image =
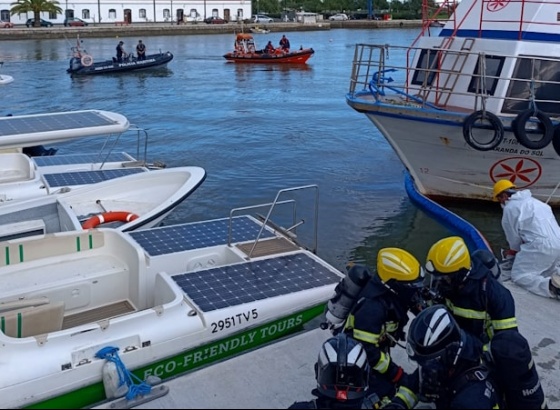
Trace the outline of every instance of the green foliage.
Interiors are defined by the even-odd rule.
[[[274,17],[279,16],[284,9],[297,10],[302,10],[321,14],[330,15],[340,12],[351,14],[358,11],[362,13],[369,11],[370,1],[373,13],[388,12],[392,13],[394,19],[422,19],[422,4],[423,0],[318,0],[252,0],[253,14],[264,13]],[[428,15],[432,15],[438,8],[434,0],[427,0],[427,9]]]
[[[56,0],[20,0],[10,4],[11,6],[10,11],[11,15],[22,14],[27,14],[28,12],[32,12],[34,16],[34,27],[40,27],[40,14],[43,12],[62,14],[63,11],[61,7],[59,7],[59,2]]]

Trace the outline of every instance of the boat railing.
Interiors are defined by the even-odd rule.
[[[134,134],[135,132],[136,146],[135,160],[140,164],[147,167],[161,168],[165,165],[157,163],[150,164],[148,161],[148,146],[149,138],[148,131],[145,129],[132,124],[127,130],[122,133],[114,135],[109,135],[105,140],[98,154],[101,164],[100,168],[102,169],[104,165],[109,159],[110,154],[116,150],[118,142],[123,142],[121,140],[126,138],[125,135]],[[128,140],[124,142],[127,143]]]
[[[273,202],[231,209],[230,213],[228,231],[228,246],[231,246],[232,242],[233,228],[233,218],[238,212],[263,208],[268,208],[267,216],[261,216],[262,224],[254,243],[248,254],[249,259],[251,257],[259,242],[266,226],[270,226],[276,231],[287,237],[292,241],[297,242],[296,228],[304,223],[304,218],[298,221],[296,199],[279,199],[285,197],[287,193],[296,191],[313,190],[315,194],[313,208],[314,218],[312,227],[313,233],[313,244],[310,248],[297,243],[314,253],[317,253],[318,233],[318,212],[319,190],[317,185],[306,185],[279,190]],[[291,205],[291,226],[284,228],[272,222],[271,217],[274,210],[283,205]]]
[[[537,108],[556,118],[560,117],[560,98],[554,90],[560,90],[560,77],[553,74],[560,71],[560,59],[550,57],[502,55],[492,57],[523,60],[521,64],[515,65],[511,74],[507,72],[501,75],[490,75],[491,70],[486,67],[487,57],[485,53],[468,49],[453,49],[427,48],[366,44],[356,44],[354,53],[349,92],[350,97],[370,95],[377,101],[399,105],[414,104],[419,107],[443,110],[463,108],[467,113],[483,109],[491,102],[496,111],[512,114],[528,108]],[[412,67],[415,53],[428,53],[424,61],[428,62],[425,67]],[[467,59],[477,61],[475,70],[463,70]],[[461,107],[453,103],[452,96],[462,101]],[[543,78],[546,74],[552,78]]]

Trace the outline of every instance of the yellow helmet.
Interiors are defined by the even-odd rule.
[[[377,273],[381,280],[385,283],[392,279],[402,282],[410,282],[417,281],[422,276],[422,269],[417,259],[411,253],[399,248],[383,248],[378,252],[377,263]]]
[[[506,179],[501,179],[503,180],[499,180],[494,184],[493,191],[493,200],[497,202],[497,197],[503,192],[509,189],[515,189],[516,187],[511,181]]]
[[[426,272],[438,275],[448,275],[462,271],[466,273],[470,271],[471,267],[471,260],[469,251],[463,239],[457,236],[452,236],[440,240],[433,244],[428,253],[426,264]]]

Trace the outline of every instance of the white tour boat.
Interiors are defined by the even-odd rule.
[[[0,117],[0,205],[12,201],[61,193],[81,186],[159,167],[146,161],[148,136],[145,130],[132,126],[126,117],[118,113],[96,110],[71,111],[15,116]],[[69,142],[90,137],[102,139],[101,148],[98,152],[87,152],[75,154],[30,156],[25,154],[25,149],[54,143]],[[115,149],[124,144],[134,148],[136,156]]]
[[[0,374],[0,392],[3,407],[81,408],[101,405],[117,391],[108,388],[116,376],[99,353],[109,350],[117,352],[121,364],[139,380],[148,380],[150,375],[164,380],[255,348],[306,329],[312,319],[319,319],[336,286],[344,275],[316,255],[318,207],[318,188],[313,185],[280,190],[272,203],[234,209],[227,218],[166,226],[127,233],[105,228],[49,234],[0,242],[3,256],[0,260],[0,324],[0,354],[3,370]],[[315,205],[303,209],[312,216],[297,221],[295,200],[309,191],[314,194]],[[303,223],[310,220],[315,226],[308,234],[316,243],[308,248],[301,243],[299,230],[309,227]],[[286,229],[270,219],[281,209],[285,209],[279,218],[292,224]],[[266,216],[253,215],[260,209],[268,209]]]
[[[129,231],[148,228],[156,226],[203,183],[206,177],[205,169],[199,167],[189,166],[171,168],[135,173],[86,186],[64,193],[7,203],[0,207],[0,241],[27,236],[93,228],[98,226],[109,227],[122,231]]]
[[[549,0],[521,1],[465,0],[457,3],[447,0],[424,23],[420,34],[410,47],[366,44],[356,44],[349,92],[345,100],[354,110],[365,114],[385,137],[413,178],[421,193],[435,200],[456,199],[491,200],[494,181],[508,178],[520,188],[530,188],[535,196],[555,206],[560,206],[560,39],[557,20],[558,4]],[[447,20],[445,26],[435,31],[429,27],[436,18]],[[438,16],[451,11],[451,16]]]

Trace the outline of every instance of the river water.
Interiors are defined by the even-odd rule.
[[[18,115],[56,111],[99,109],[121,113],[137,126],[147,129],[150,137],[149,159],[163,161],[169,166],[196,165],[206,169],[208,176],[203,185],[168,217],[166,224],[226,217],[232,208],[271,202],[279,189],[310,184],[318,184],[320,197],[318,254],[341,270],[349,259],[372,263],[380,246],[399,246],[407,248],[422,261],[433,242],[449,233],[410,204],[404,189],[403,166],[381,135],[364,115],[356,112],[346,104],[345,94],[348,90],[355,43],[388,43],[409,45],[418,34],[418,29],[335,29],[328,31],[256,34],[257,47],[263,47],[269,39],[276,45],[282,34],[286,34],[293,47],[312,47],[316,53],[302,68],[228,64],[222,56],[233,48],[233,34],[166,36],[143,37],[149,52],[170,50],[175,57],[165,70],[73,79],[66,73],[71,47],[77,39],[8,41],[2,44],[0,58],[4,65],[0,73],[14,76],[14,82],[1,87],[0,114]],[[497,251],[503,242],[499,207],[491,205],[481,209],[451,208],[477,226]],[[122,39],[128,52],[133,49],[138,37],[86,39],[83,45],[95,60],[113,57],[116,43]],[[100,144],[94,140],[82,140],[59,146],[60,153],[92,151]]]

